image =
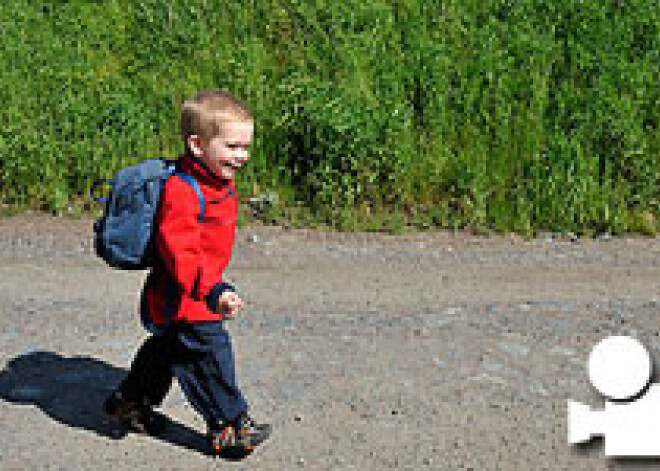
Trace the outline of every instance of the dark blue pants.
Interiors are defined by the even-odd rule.
[[[170,326],[163,334],[150,336],[143,344],[138,351],[127,376],[118,389],[128,401],[145,402],[154,406],[160,405],[171,386],[173,377],[176,377],[186,397],[197,412],[201,414],[209,427],[214,427],[223,422],[233,420],[247,410],[248,406],[236,383],[233,351],[230,336],[221,323],[190,323]]]

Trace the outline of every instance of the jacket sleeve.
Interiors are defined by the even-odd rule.
[[[201,229],[198,219],[200,204],[195,191],[173,177],[168,181],[163,189],[157,219],[156,246],[159,254],[166,268],[186,295],[196,299],[208,293],[198,293],[200,281],[203,277],[204,255],[201,249]]]

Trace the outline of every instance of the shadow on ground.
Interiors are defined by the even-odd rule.
[[[36,406],[52,419],[69,426],[87,430],[111,439],[118,439],[126,436],[127,431],[106,418],[103,412],[103,403],[109,394],[125,376],[126,371],[90,357],[77,357],[67,358],[51,352],[35,351],[17,357],[9,361],[5,369],[0,372],[0,399],[11,403]],[[166,424],[162,432],[154,438],[207,455],[211,455],[204,435],[186,426],[164,417]],[[222,457],[230,460],[244,458],[241,456]]]
[[[651,469],[660,469],[660,456],[644,457],[606,457],[604,453],[604,439],[601,435],[593,438],[587,442],[571,446],[571,453],[577,457],[599,456],[608,463],[608,469],[623,471],[648,470]]]

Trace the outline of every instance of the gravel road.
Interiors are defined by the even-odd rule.
[[[211,458],[204,452],[203,424],[187,404],[176,385],[161,410],[171,421],[160,438],[127,435],[103,418],[100,405],[108,392],[122,377],[143,337],[135,310],[144,273],[115,271],[107,267],[91,253],[91,220],[63,220],[35,213],[0,220],[0,470],[50,469],[119,470],[159,469],[360,470],[411,469],[542,470],[660,469],[660,460],[607,459],[601,438],[579,448],[567,445],[567,399],[577,400],[601,410],[604,400],[590,385],[586,369],[589,352],[599,340],[614,333],[640,338],[656,363],[660,357],[660,239],[635,237],[574,240],[544,236],[530,241],[515,237],[479,237],[441,232],[409,235],[348,234],[254,226],[240,231],[228,277],[235,282],[248,308],[228,326],[234,340],[239,380],[256,418],[274,425],[274,437],[241,462]]]

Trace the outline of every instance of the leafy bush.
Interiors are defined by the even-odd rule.
[[[658,118],[660,111],[660,12],[655,1],[593,2],[534,0],[492,0],[481,2],[418,0],[325,3],[278,0],[215,3],[204,0],[63,2],[42,5],[26,0],[14,0],[0,4],[0,30],[3,36],[1,85],[0,194],[3,205],[39,206],[57,211],[85,198],[93,179],[109,177],[127,163],[157,155],[175,158],[182,148],[176,129],[181,101],[202,89],[227,88],[251,103],[258,121],[253,159],[238,183],[245,198],[275,192],[282,207],[274,210],[287,218],[299,213],[291,207],[304,206],[313,219],[344,227],[375,228],[373,223],[391,214],[391,221],[376,226],[407,224],[527,232],[550,230],[582,232],[653,231],[660,206],[660,136]]]

